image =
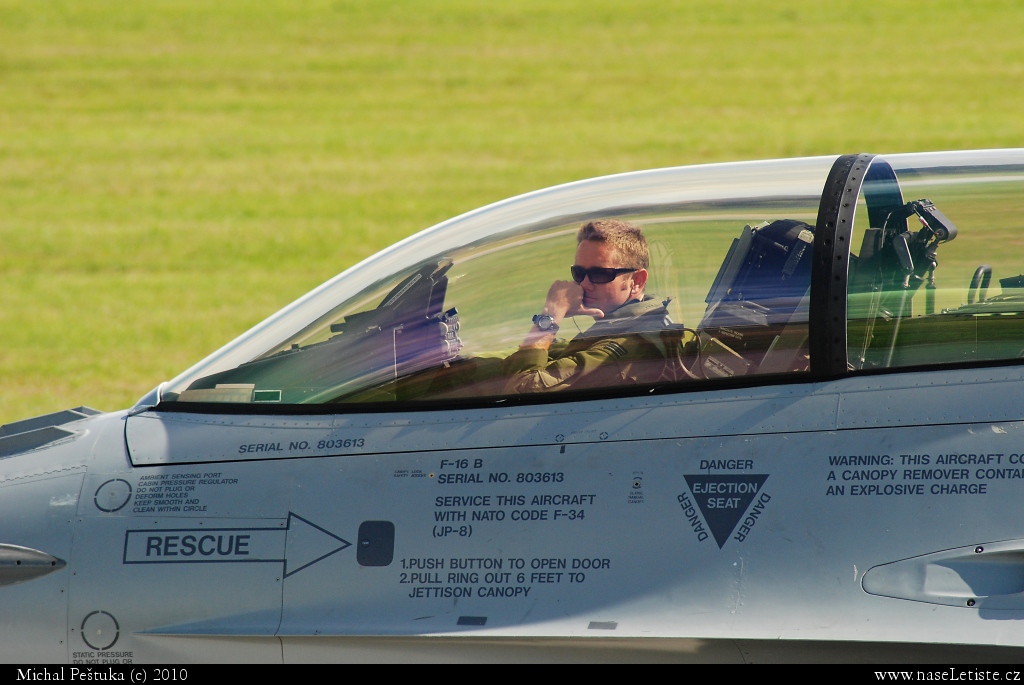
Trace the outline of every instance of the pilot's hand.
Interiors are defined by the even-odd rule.
[[[559,281],[554,282],[549,289],[545,306],[544,313],[550,314],[557,324],[567,316],[587,315],[599,319],[604,317],[604,312],[599,309],[587,307],[583,304],[583,287],[571,281]]]

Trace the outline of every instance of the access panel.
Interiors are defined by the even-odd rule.
[[[1006,643],[1005,620],[1024,618],[1024,609],[990,610],[903,600],[864,591],[864,573],[877,566],[944,549],[1024,537],[1020,516],[1006,516],[1020,499],[1024,462],[1020,449],[1024,424],[1005,423],[668,440],[632,441],[300,460],[281,465],[294,485],[292,508],[343,537],[355,531],[357,550],[339,552],[284,579],[284,608],[280,631],[288,661],[290,644],[305,658],[326,657],[337,640],[291,640],[289,636],[418,635],[684,637]],[[360,563],[358,531],[363,521],[387,521],[394,525],[394,557],[389,565]]]

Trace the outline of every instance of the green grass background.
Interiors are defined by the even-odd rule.
[[[552,184],[627,170],[717,161],[865,151],[881,152],[1019,146],[1024,140],[1024,4],[1014,0],[767,2],[753,0],[624,2],[327,0],[306,2],[157,0],[0,0],[0,423],[85,403],[105,410],[128,406],[159,382],[168,379],[307,290],[399,238],[479,205]]]

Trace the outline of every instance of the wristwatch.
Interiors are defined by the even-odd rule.
[[[532,321],[540,330],[545,332],[554,333],[559,330],[558,324],[554,321],[553,317],[547,314],[538,314],[533,317]]]

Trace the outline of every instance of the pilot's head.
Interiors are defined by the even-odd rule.
[[[598,220],[582,225],[577,234],[578,245],[573,268],[573,279],[583,287],[583,306],[601,309],[606,315],[633,299],[642,299],[648,276],[649,254],[647,242],[639,228],[627,222],[616,220]]]

